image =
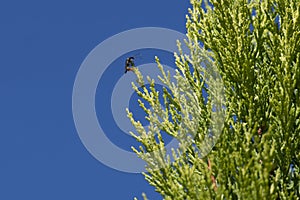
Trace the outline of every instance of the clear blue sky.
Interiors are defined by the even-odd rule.
[[[0,199],[7,200],[27,199],[34,200],[61,200],[131,199],[135,196],[140,198],[142,192],[146,192],[150,199],[160,199],[141,174],[131,174],[117,171],[104,165],[94,158],[86,149],[79,138],[74,123],[72,113],[72,90],[76,74],[81,64],[92,49],[109,37],[123,31],[134,28],[152,26],[172,29],[185,33],[185,15],[190,4],[187,0],[181,1],[167,0],[139,1],[135,0],[129,1],[69,1],[37,1],[5,0],[0,3],[0,105]],[[114,140],[118,146],[129,146],[128,140]],[[100,113],[105,115],[110,113]]]

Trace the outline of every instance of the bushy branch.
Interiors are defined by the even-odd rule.
[[[191,52],[184,53],[178,43],[180,55],[175,54],[177,69],[174,83],[170,78],[170,74],[164,70],[157,58],[157,63],[162,74],[160,79],[168,88],[161,94],[155,88],[154,80],[148,77],[149,90],[144,84],[142,75],[136,70],[141,87],[134,85],[134,89],[140,97],[149,103],[151,110],[140,101],[140,105],[144,110],[150,123],[147,129],[142,126],[140,122],[134,120],[133,114],[128,111],[128,115],[136,129],[136,133],[131,133],[141,144],[140,150],[134,149],[138,156],[147,162],[145,178],[166,199],[297,199],[300,195],[299,153],[300,145],[300,98],[299,94],[300,84],[300,1],[296,0],[209,0],[211,1],[191,0],[192,7],[189,11],[186,24],[188,41],[185,42]],[[163,131],[178,140],[178,147],[172,149],[172,154],[168,153],[162,135]],[[163,107],[159,99],[160,94],[164,98]]]

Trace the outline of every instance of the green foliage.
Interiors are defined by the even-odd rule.
[[[133,113],[127,112],[137,132],[132,134],[141,144],[140,150],[134,149],[138,156],[147,162],[145,177],[148,182],[155,187],[164,199],[287,199],[298,199],[300,195],[300,153],[300,98],[299,94],[300,84],[300,0],[261,0],[210,0],[211,4],[200,0],[191,0],[192,7],[189,11],[186,23],[189,53],[185,54],[179,45],[180,54],[175,56],[177,65],[176,82],[171,82],[169,73],[165,71],[157,58],[158,66],[162,73],[161,80],[167,87],[161,95],[156,89],[154,81],[149,77],[150,88],[133,86],[138,95],[150,104],[150,110],[139,100],[140,105],[144,110],[150,123],[147,131],[139,122],[134,120]],[[167,155],[166,146],[161,135],[163,131],[177,139],[180,143],[177,149],[173,149],[172,155]],[[139,82],[144,84],[142,75],[136,70]],[[204,89],[208,95],[207,103],[203,93]],[[158,99],[162,94],[164,107]],[[204,48],[199,46],[202,42]],[[204,2],[205,8],[201,7]]]

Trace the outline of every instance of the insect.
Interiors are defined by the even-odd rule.
[[[134,66],[135,66],[134,61],[134,57],[128,57],[125,62],[125,73],[129,72],[127,71],[132,71]]]

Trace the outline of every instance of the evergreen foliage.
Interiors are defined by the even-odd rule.
[[[134,149],[138,156],[147,162],[145,178],[166,200],[205,199],[300,199],[300,153],[300,95],[300,0],[210,0],[210,2],[199,0],[191,0],[192,7],[189,11],[186,24],[188,41],[186,41],[189,51],[186,55],[178,44],[180,54],[175,54],[177,68],[176,81],[172,82],[157,58],[158,66],[162,73],[161,80],[167,87],[162,94],[157,91],[153,80],[147,76],[150,88],[133,86],[138,95],[150,104],[151,110],[140,101],[140,105],[144,110],[150,123],[147,129],[134,119],[134,114],[128,111],[128,115],[136,129],[136,133],[131,133],[141,144],[140,149]],[[161,132],[167,133],[178,140],[180,144],[169,156]],[[143,78],[137,68],[136,73],[141,86],[145,85]],[[164,98],[163,107],[159,99],[160,94]]]

